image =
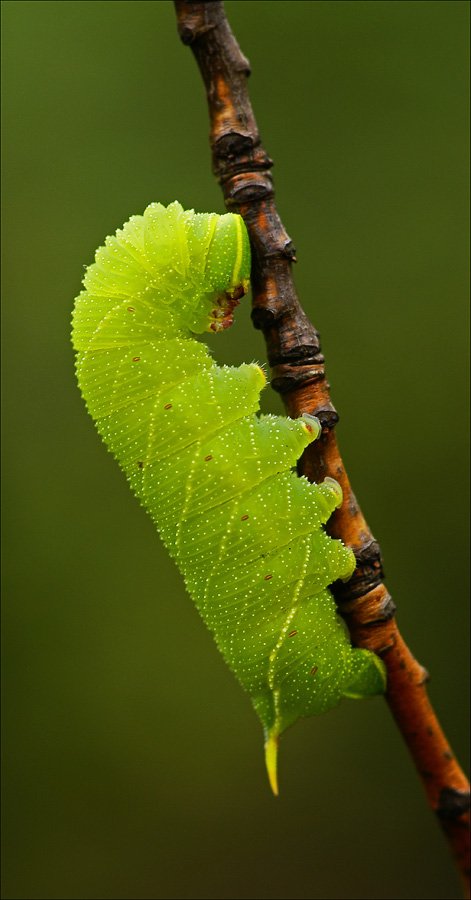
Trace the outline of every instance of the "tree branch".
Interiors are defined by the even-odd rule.
[[[373,651],[384,660],[388,675],[387,702],[409,749],[423,783],[429,801],[447,837],[463,879],[469,887],[469,783],[453,755],[428,698],[425,686],[428,674],[414,658],[400,635],[395,618],[395,607],[384,584],[380,548],[370,530],[353,493],[338,447],[334,429],[339,417],[331,402],[318,333],[301,308],[290,272],[296,252],[275,208],[270,160],[261,143],[245,81],[251,70],[229,27],[221,1],[198,2],[175,0],[179,33],[183,43],[191,46],[202,75],[207,93],[211,127],[210,138],[214,173],[221,185],[227,209],[241,213],[247,225],[253,252],[252,288],[253,294],[252,323],[265,334],[272,385],[282,396],[288,414],[295,418],[305,412],[318,416],[323,427],[321,438],[308,447],[299,463],[299,471],[315,482],[329,475],[341,483],[344,502],[328,523],[328,532],[352,548],[358,564],[350,582],[332,586],[340,611],[347,623],[354,644]]]

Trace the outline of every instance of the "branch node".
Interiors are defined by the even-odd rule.
[[[233,177],[230,184],[225,185],[225,191],[226,205],[230,207],[235,206],[239,207],[248,204],[252,204],[273,198],[274,192],[271,177],[267,174],[258,177],[257,172],[249,172],[251,173],[244,172]],[[259,168],[268,168],[269,160],[266,163],[260,164]]]
[[[184,45],[192,45],[196,40],[215,28],[216,27],[215,23],[200,24],[199,17],[195,17],[195,25],[190,20],[178,29],[180,38]]]
[[[460,791],[454,788],[448,787],[444,787],[440,793],[439,799],[439,803],[436,809],[436,813],[439,818],[443,820],[457,820],[470,810],[470,793],[465,791]]]

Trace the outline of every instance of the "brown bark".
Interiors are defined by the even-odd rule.
[[[447,837],[462,876],[469,889],[469,783],[449,747],[426,693],[427,673],[414,658],[400,635],[395,618],[395,607],[383,582],[381,553],[354,496],[338,447],[334,428],[339,418],[331,401],[318,334],[300,306],[290,271],[296,252],[275,208],[270,160],[261,143],[245,82],[251,70],[231,31],[221,1],[194,2],[175,0],[180,38],[193,50],[206,88],[211,126],[210,137],[214,173],[221,185],[227,209],[242,214],[249,232],[253,255],[252,283],[253,299],[252,317],[255,327],[261,329],[266,341],[272,387],[282,395],[288,415],[296,417],[305,412],[318,416],[323,427],[321,438],[308,447],[299,463],[299,470],[316,482],[328,475],[340,482],[345,500],[328,524],[329,533],[353,548],[358,566],[349,582],[332,586],[339,608],[349,627],[353,643],[378,653],[386,665],[388,678],[386,698],[419,772],[429,801]]]

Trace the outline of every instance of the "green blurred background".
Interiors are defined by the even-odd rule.
[[[279,801],[271,797],[264,773],[261,730],[248,700],[222,661],[148,520],[93,429],[76,387],[69,336],[71,309],[84,269],[105,236],[153,200],[222,212],[221,193],[210,172],[205,95],[192,55],[178,40],[171,2],[34,2],[3,2],[4,230],[3,348],[4,792],[4,898],[455,898],[461,893],[444,841],[427,807],[408,756],[382,699],[346,704],[322,718],[303,721],[285,736],[281,748]],[[298,249],[297,283],[305,307],[322,333],[335,404],[340,411],[339,438],[355,489],[384,552],[388,585],[399,607],[399,623],[416,656],[432,672],[431,695],[458,757],[467,757],[467,554],[467,2],[259,2],[227,2],[229,18],[252,65],[251,94],[263,140],[274,159],[279,210]],[[262,336],[251,328],[247,303],[232,330],[213,341],[216,355],[228,362],[264,360]],[[280,400],[267,389],[264,410],[281,411]]]

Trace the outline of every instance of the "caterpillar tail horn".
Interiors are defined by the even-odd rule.
[[[277,763],[278,745],[279,739],[277,734],[270,733],[265,744],[265,761],[269,782],[274,795],[278,796],[279,792],[278,788],[277,771]]]

